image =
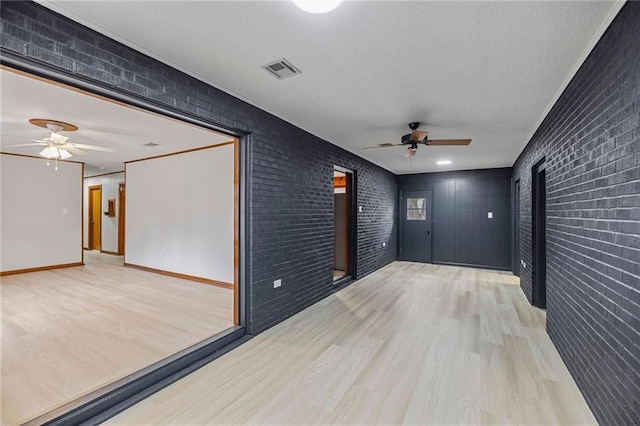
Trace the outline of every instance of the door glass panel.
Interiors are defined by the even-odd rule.
[[[426,213],[425,206],[426,198],[407,198],[407,215],[406,219],[409,220],[422,220],[422,221],[426,220]]]

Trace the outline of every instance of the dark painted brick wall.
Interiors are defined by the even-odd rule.
[[[546,157],[547,169],[547,330],[600,424],[621,425],[640,424],[640,2],[627,2],[537,131],[514,166],[514,179],[521,179],[521,256],[527,263],[527,269],[521,268],[521,286],[530,301],[532,296],[531,168],[539,159]]]
[[[454,264],[507,270],[511,270],[511,168],[429,173],[398,176],[398,190],[413,190],[420,189],[432,191],[433,195],[432,250],[432,259],[434,263]],[[487,212],[493,212],[493,219],[488,218]]]
[[[393,174],[263,111],[32,2],[3,2],[0,11],[1,17],[0,42],[3,48],[24,56],[56,67],[67,74],[88,79],[109,86],[222,125],[251,132],[244,142],[248,144],[250,168],[249,185],[249,277],[248,330],[257,334],[332,293],[333,229],[333,199],[332,176],[333,164],[356,170],[358,204],[363,206],[363,212],[358,214],[357,257],[359,278],[395,260],[397,235],[396,216],[396,178]],[[283,286],[273,290],[273,280],[282,278]]]

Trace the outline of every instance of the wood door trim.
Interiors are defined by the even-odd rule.
[[[113,172],[104,173],[96,175],[88,176],[84,176],[83,180],[84,179],[88,179],[93,178],[100,177],[117,174],[124,173],[124,169],[123,171],[119,171]]]
[[[92,193],[92,191],[99,190],[100,192],[100,205],[98,211],[100,219],[97,224],[99,228],[100,240],[100,250],[102,247],[102,185],[93,185],[88,187],[88,219],[92,220],[95,212],[94,211]],[[94,232],[91,232],[90,222],[88,225],[88,233],[89,231],[88,240],[88,246],[93,250],[96,245],[94,239]]]
[[[228,289],[233,290],[234,284],[221,281],[185,274],[153,268],[124,262],[124,266],[149,272],[181,279],[202,283],[216,286]]]
[[[80,201],[81,223],[80,222],[81,237],[80,241],[81,253],[81,261],[84,265],[84,222],[85,218],[84,213],[84,198],[85,194],[84,187],[84,181],[82,178],[80,181],[80,190],[81,194]],[[85,163],[82,163],[81,177],[84,177],[85,169]]]
[[[208,149],[226,146],[236,143],[233,141],[227,141],[229,142],[224,142],[217,144],[194,148],[175,152],[148,157],[129,161],[125,162],[125,164],[133,163],[155,159],[172,156],[193,152]]]
[[[345,189],[344,214],[345,218],[344,247],[344,259],[345,275],[349,275],[349,236],[350,226],[349,219],[351,206],[350,205],[350,189],[347,183],[347,175],[345,175],[344,185]]]
[[[240,164],[239,157],[239,139],[234,137],[234,222],[234,241],[233,245],[234,279],[233,287],[234,291],[233,314],[233,322],[236,326],[240,324],[239,315],[239,306],[240,302],[239,287],[239,226],[240,218],[239,216],[240,208],[239,204],[240,200],[240,181],[239,168]]]
[[[46,161],[49,159],[37,155],[32,155],[13,153],[0,151],[0,154],[5,155],[10,155],[14,156],[30,158]],[[75,163],[84,165],[84,163],[79,161],[57,159],[58,162]],[[48,160],[50,161],[54,161],[54,159],[50,159]]]
[[[26,273],[43,271],[63,268],[79,266],[83,266],[85,262],[75,262],[71,263],[61,264],[37,267],[6,271],[0,271],[0,276],[4,276],[18,274]]]

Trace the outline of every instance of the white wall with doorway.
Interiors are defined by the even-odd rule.
[[[125,258],[126,263],[228,283],[234,283],[234,144],[229,144],[196,151],[130,163],[126,163],[127,195],[126,199]]]
[[[58,161],[56,171],[53,160],[48,167],[46,159],[3,154],[0,157],[0,270],[4,272],[43,267],[78,263],[82,262],[82,190],[83,168],[81,163]]]
[[[118,252],[118,231],[119,211],[119,184],[125,182],[125,175],[123,171],[119,173],[111,174],[100,176],[84,178],[83,192],[84,196],[83,207],[84,214],[83,227],[83,247],[87,248],[89,244],[89,236],[88,225],[89,211],[88,188],[95,185],[102,185],[102,191],[101,202],[102,208],[101,219],[101,250],[112,254]],[[116,216],[110,216],[104,215],[104,211],[107,211],[109,199],[115,199],[115,210]]]

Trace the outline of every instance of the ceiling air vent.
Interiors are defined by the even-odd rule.
[[[301,71],[288,61],[284,58],[274,61],[261,67],[278,79],[282,79],[290,77],[297,75],[301,73]]]
[[[148,147],[152,147],[159,146],[159,144],[151,142],[144,144],[143,145],[143,146]]]

